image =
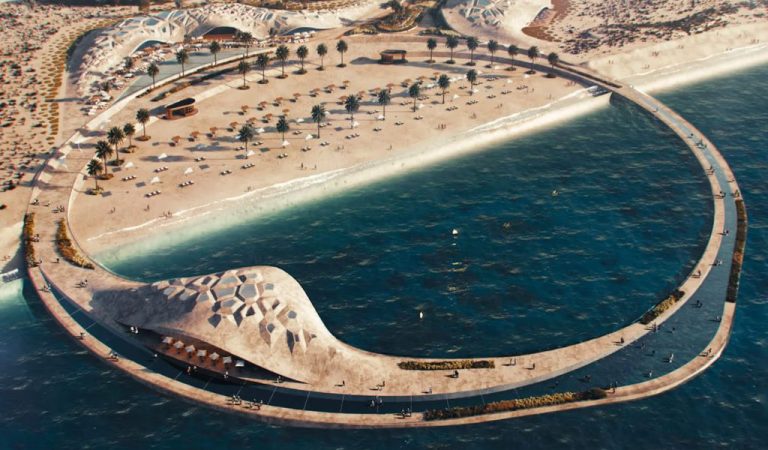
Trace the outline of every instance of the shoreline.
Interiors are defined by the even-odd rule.
[[[608,106],[608,96],[592,97],[585,88],[553,101],[546,105],[515,113],[475,127],[456,136],[441,139],[421,150],[411,150],[398,156],[362,163],[345,168],[291,180],[230,197],[175,213],[173,219],[156,218],[139,225],[112,231],[85,239],[92,247],[92,252],[100,263],[115,261],[127,256],[121,253],[133,253],[132,249],[140,242],[144,246],[166,245],[170,241],[165,233],[152,232],[149,236],[140,231],[151,227],[157,231],[174,231],[173,245],[177,245],[207,233],[220,232],[261,216],[280,212],[313,200],[317,200],[353,188],[359,188],[390,178],[406,175],[409,171],[421,169],[440,162],[486,150],[511,138],[543,130],[548,125],[568,121]],[[205,220],[217,212],[227,212],[226,217],[219,215],[219,220]],[[94,241],[109,238],[110,246],[94,245]],[[245,205],[234,203],[244,200],[249,202]],[[121,238],[115,239],[115,234],[119,234]]]
[[[522,111],[478,126],[457,136],[439,140],[425,149],[407,152],[397,157],[365,162],[346,168],[295,179],[188,209],[175,214],[173,219],[155,218],[142,224],[105,233],[86,239],[93,257],[101,264],[110,264],[132,258],[138,247],[153,248],[179,245],[209,233],[217,233],[262,216],[276,213],[353,188],[357,188],[378,182],[388,178],[406,175],[411,170],[417,170],[442,161],[485,150],[506,140],[546,130],[547,126],[572,120],[607,106],[609,97],[591,97],[582,88],[578,97],[573,93],[542,106]],[[677,64],[623,80],[643,91],[666,91],[768,63],[768,44],[758,44],[734,49],[688,63]],[[217,220],[210,220],[210,215],[220,212]],[[167,231],[173,231],[173,237],[169,240]],[[452,144],[444,145],[446,140]]]
[[[484,151],[507,140],[533,132],[545,131],[547,126],[578,118],[608,105],[607,97],[584,98],[584,89],[581,97],[575,102],[563,105],[557,103],[567,99],[559,99],[547,105],[527,110],[480,125],[447,142],[448,146],[443,148],[443,142],[438,142],[425,150],[408,152],[398,157],[363,163],[348,168],[295,179],[182,211],[172,219],[156,218],[139,225],[102,234],[88,239],[94,258],[102,264],[114,263],[131,257],[138,246],[147,247],[178,245],[208,233],[220,232],[248,220],[275,213],[352,188],[357,188],[392,177],[406,175],[409,170],[415,170],[435,163],[475,152]],[[735,49],[698,60],[693,63],[682,63],[630,78],[640,90],[655,92],[669,90],[768,63],[768,45],[760,44]],[[154,230],[173,231],[175,236],[169,241],[166,233],[146,232],[150,227]],[[211,215],[218,212],[222,213],[217,220],[209,220]],[[108,237],[108,244],[93,244]],[[248,204],[235,203],[245,200]],[[114,239],[119,232],[122,237]]]

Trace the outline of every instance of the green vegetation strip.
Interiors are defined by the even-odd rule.
[[[453,361],[434,361],[430,362],[412,361],[403,361],[398,363],[399,367],[404,370],[447,370],[470,369],[492,369],[496,366],[493,361],[485,360],[457,360]]]
[[[736,200],[737,216],[737,227],[736,238],[727,292],[726,301],[735,303],[737,296],[739,284],[739,279],[743,260],[746,241],[747,219],[746,210],[742,199]]]
[[[76,266],[88,269],[95,269],[94,265],[79,254],[77,250],[73,247],[72,243],[68,236],[66,226],[64,220],[59,220],[56,236],[56,243],[58,251],[65,260]]]
[[[682,298],[685,292],[677,290],[666,298],[653,307],[653,308],[644,314],[640,320],[641,324],[647,325],[653,321],[663,313],[669,309]]]
[[[34,233],[34,221],[35,213],[29,213],[25,215],[24,220],[23,234],[25,253],[25,258],[29,267],[36,267],[38,264],[37,260],[35,256],[35,251],[33,243]]]
[[[573,392],[565,392],[525,398],[499,401],[481,405],[430,410],[424,411],[424,420],[429,421],[454,419],[473,416],[549,406],[571,403],[579,401],[600,399],[606,397],[606,391],[600,388],[592,388],[587,391],[575,393]]]

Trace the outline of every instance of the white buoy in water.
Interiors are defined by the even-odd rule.
[[[553,198],[554,196],[558,196],[559,194],[557,190],[553,190],[552,193]]]
[[[459,232],[458,230],[454,228],[452,231],[452,235],[455,236],[456,236],[460,233]]]
[[[423,313],[421,310],[419,313],[419,318],[422,319],[423,319],[424,314]]]

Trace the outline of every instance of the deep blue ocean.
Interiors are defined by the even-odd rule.
[[[301,282],[331,332],[350,344],[385,353],[454,357],[530,352],[581,341],[631,322],[678,284],[698,257],[711,224],[711,205],[704,176],[691,154],[676,138],[630,106],[615,105],[552,129],[331,198],[253,220],[193,242],[169,242],[133,257],[99,256],[110,269],[134,279],[149,280],[218,271],[237,266],[262,264],[280,266]],[[657,95],[715,141],[733,168],[747,203],[750,227],[735,328],[725,355],[706,373],[670,393],[633,403],[466,427],[401,431],[309,430],[273,427],[187,404],[155,393],[103,364],[76,346],[52,321],[29,288],[18,282],[0,287],[0,448],[459,448],[768,448],[768,332],[768,260],[768,207],[763,178],[768,168],[768,103],[768,66]]]

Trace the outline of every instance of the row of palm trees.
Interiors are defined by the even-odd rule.
[[[132,141],[136,131],[135,126],[130,122],[123,125],[123,127],[114,126],[108,130],[106,140],[99,140],[96,144],[95,158],[90,161],[86,168],[88,175],[94,177],[96,190],[94,191],[99,192],[98,180],[98,176],[107,177],[107,171],[108,159],[113,155],[115,156],[114,165],[120,165],[119,152],[119,146],[127,139],[129,149],[133,147]],[[137,111],[136,118],[143,128],[143,136],[137,139],[143,140],[147,140],[146,131],[146,124],[150,118],[150,112],[146,109],[142,108]]]
[[[466,44],[467,48],[470,52],[470,60],[467,65],[473,66],[476,64],[474,60],[474,52],[478,49],[480,44],[478,39],[470,36],[466,38]],[[446,40],[446,46],[450,51],[450,57],[447,63],[451,64],[455,64],[453,53],[456,48],[458,48],[460,42],[458,37],[454,36],[448,36]],[[489,40],[487,44],[487,49],[491,57],[489,65],[493,65],[495,55],[502,47],[496,40]],[[541,53],[537,46],[532,46],[525,52],[531,61],[531,71],[533,71],[533,66],[537,58],[541,57]],[[434,38],[428,38],[426,45],[430,53],[429,62],[434,63],[433,54],[438,45],[438,41]],[[512,43],[507,48],[508,54],[512,59],[524,51]],[[547,56],[548,63],[553,67],[559,63],[559,56],[553,52]]]
[[[253,42],[253,38],[250,33],[237,33],[236,40],[244,43],[245,49],[242,59],[237,67],[238,72],[243,75],[243,84],[245,87],[245,76],[251,67],[245,60],[248,55],[248,49]],[[275,52],[275,56],[281,63],[281,73],[280,78],[286,78],[285,69],[285,64],[290,54],[289,48],[285,45],[279,45]],[[182,48],[175,53],[176,62],[181,66],[180,74],[183,78],[185,72],[185,67],[190,57],[188,49]],[[255,66],[262,71],[262,83],[266,83],[265,71],[270,61],[269,56],[265,53],[260,53],[256,59]],[[310,52],[307,46],[302,45],[295,52],[300,61],[301,67],[297,73],[306,74],[305,61]],[[344,60],[344,55],[349,48],[345,40],[337,40],[336,49],[340,56],[338,67],[346,67]],[[316,46],[316,52],[320,59],[318,70],[324,70],[324,58],[328,53],[327,44],[321,43]],[[147,69],[147,73],[152,79],[152,88],[155,88],[156,77],[159,73],[159,66],[152,62]],[[222,49],[221,44],[215,40],[209,44],[208,49],[214,57],[214,65],[217,64],[217,55]]]
[[[244,145],[246,160],[248,157],[248,143],[256,137],[256,129],[252,124],[246,123],[238,130],[238,138]],[[350,127],[355,128],[354,115],[359,109],[362,101],[358,95],[349,95],[344,100],[344,108],[350,116]],[[317,126],[317,138],[320,138],[321,130],[321,125],[327,114],[324,104],[315,104],[311,110],[311,119]],[[382,117],[386,120],[386,108],[391,102],[391,89],[380,89],[377,94],[376,101],[382,108]],[[417,101],[421,94],[421,83],[417,82],[410,85],[407,92],[409,97],[413,100],[413,112],[417,110]],[[442,103],[445,104],[445,96],[451,84],[449,75],[443,74],[437,78],[437,86],[441,89]],[[282,141],[285,141],[285,133],[290,130],[290,126],[285,115],[281,115],[276,124],[276,131],[282,133]],[[466,73],[466,78],[470,85],[470,96],[474,91],[474,86],[477,82],[478,74],[476,70],[472,69]]]

